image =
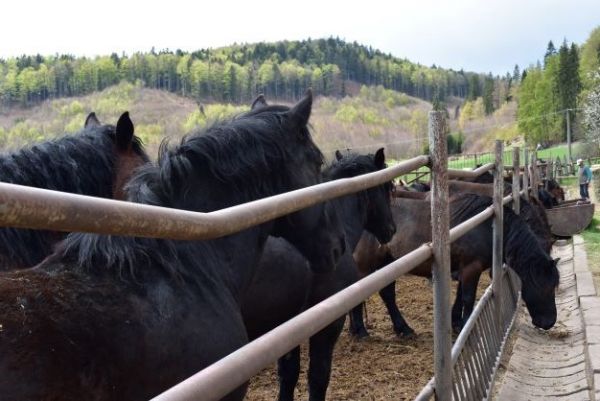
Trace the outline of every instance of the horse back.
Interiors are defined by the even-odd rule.
[[[84,277],[71,271],[48,272],[33,268],[4,274],[0,279],[0,314],[3,320],[0,336],[0,391],[3,400],[139,400],[151,398],[239,347],[246,341],[245,335],[220,337],[214,333],[236,332],[241,324],[241,318],[227,312],[235,303],[231,300],[224,302],[221,309],[210,312],[203,303],[215,301],[215,294],[208,293],[203,297],[193,298],[178,291],[168,283],[151,288],[132,290],[131,284],[95,277]]]

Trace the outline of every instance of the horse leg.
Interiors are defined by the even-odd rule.
[[[462,326],[463,306],[462,289],[461,280],[459,280],[457,284],[457,288],[455,301],[452,308],[452,312],[451,316],[453,332],[456,334],[460,333]]]
[[[461,279],[463,288],[462,293],[463,312],[462,315],[462,327],[469,318],[473,310],[475,302],[478,283],[482,272],[482,265],[478,262],[474,262],[469,266],[468,273]]]
[[[350,318],[349,329],[350,335],[355,338],[358,339],[364,338],[370,336],[365,326],[363,316],[363,307],[365,303],[363,302],[352,309],[349,314]]]
[[[310,358],[308,374],[309,397],[309,401],[324,401],[329,383],[330,377],[333,353],[334,347],[343,328],[345,318],[341,318],[331,324],[310,338],[310,345],[309,354]]]
[[[278,401],[293,401],[295,388],[297,384],[300,372],[300,346],[298,346],[278,360],[279,393]]]
[[[380,291],[379,294],[385,305],[392,321],[395,333],[399,336],[407,337],[411,337],[415,335],[414,331],[407,323],[403,317],[397,306],[395,296],[395,281],[394,281]]]

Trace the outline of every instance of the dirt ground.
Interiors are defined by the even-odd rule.
[[[400,339],[394,334],[391,323],[384,305],[378,296],[372,297],[367,301],[369,338],[358,341],[351,339],[345,328],[335,348],[331,382],[327,394],[327,400],[336,401],[346,400],[359,401],[400,400],[412,400],[433,375],[433,342],[432,287],[427,279],[410,276],[399,279],[396,286],[397,302],[406,320],[417,333],[417,337],[413,339]],[[278,392],[276,369],[274,365],[252,379],[246,399],[251,401],[276,400]],[[307,364],[306,345],[302,346],[302,371],[296,391],[296,400],[307,400],[306,368]],[[483,290],[489,283],[488,275],[483,273],[478,292],[478,297],[483,294]]]

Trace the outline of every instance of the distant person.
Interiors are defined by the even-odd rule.
[[[589,200],[589,184],[592,178],[592,173],[589,167],[585,165],[583,159],[578,159],[577,162],[579,169],[578,173],[580,189],[580,195],[582,199]]]

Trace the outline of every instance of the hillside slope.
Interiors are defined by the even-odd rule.
[[[176,139],[195,128],[205,126],[213,121],[245,111],[250,105],[241,106],[224,103],[202,103],[203,114],[194,100],[164,91],[124,82],[99,92],[81,97],[48,101],[29,108],[13,107],[0,114],[0,149],[14,149],[33,142],[80,130],[88,113],[94,110],[102,122],[115,123],[119,115],[126,110],[130,111],[137,132],[154,155],[161,140],[166,137]],[[380,86],[373,87],[361,86],[354,83],[349,89],[353,95],[342,98],[316,96],[311,121],[315,140],[329,158],[335,149],[354,149],[362,152],[373,151],[385,145],[388,156],[399,159],[421,154],[427,141],[427,113],[432,107],[430,103]],[[464,140],[463,152],[489,151],[494,138],[509,140],[518,135],[515,122],[515,103],[508,103],[489,116],[485,116],[476,102],[463,104],[461,99],[450,97],[447,103],[451,132],[462,131]],[[458,105],[463,109],[457,114],[453,113]]]
[[[115,123],[121,112],[129,110],[136,127],[136,132],[154,154],[163,137],[179,138],[196,127],[206,126],[212,121],[247,110],[249,106],[240,106],[216,103],[206,103],[202,105],[203,115],[192,99],[159,90],[150,89],[124,82],[96,93],[82,97],[47,101],[30,108],[11,108],[10,112],[0,113],[0,149],[14,149],[36,141],[78,131],[83,125],[86,115],[94,110],[102,122]],[[326,153],[339,149],[352,148],[363,151],[373,150],[380,146],[387,146],[388,154],[395,157],[408,157],[420,152],[427,133],[427,112],[431,107],[430,103],[380,87],[363,87],[356,91],[356,96],[348,96],[341,99],[320,96],[316,97],[311,120],[315,140]]]

